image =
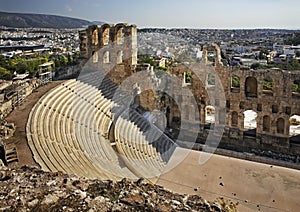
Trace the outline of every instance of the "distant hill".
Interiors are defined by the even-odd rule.
[[[12,27],[17,28],[26,28],[30,27],[37,28],[78,28],[89,25],[91,25],[94,23],[89,21],[80,19],[60,16],[52,15],[37,14],[15,13],[0,12],[0,26]],[[97,22],[98,24],[103,22]]]

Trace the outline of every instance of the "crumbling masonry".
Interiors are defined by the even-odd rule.
[[[196,124],[200,126],[200,131],[197,142],[204,144],[207,134],[214,128],[206,122],[207,106],[212,104],[216,109],[215,117],[223,116],[219,112],[224,112],[225,123],[216,123],[225,126],[221,142],[219,146],[225,148],[241,151],[250,151],[251,149],[270,150],[274,152],[295,155],[300,155],[300,139],[299,135],[290,136],[290,117],[293,115],[300,115],[300,71],[286,71],[277,69],[255,70],[250,70],[228,67],[224,67],[221,62],[220,50],[217,44],[203,47],[203,59],[198,65],[200,69],[206,67],[213,68],[218,76],[211,76],[211,73],[204,73],[203,80],[199,80],[198,76],[193,73],[190,68],[182,64],[176,64],[169,68],[169,74],[175,74],[182,82],[182,86],[187,87],[191,90],[197,103],[198,108],[194,108],[191,104],[188,104],[190,97],[183,93],[173,91],[176,95],[176,104],[173,98],[166,95],[150,92],[145,93],[140,96],[140,106],[149,110],[158,109],[165,112],[168,120],[168,127],[173,128],[176,132],[182,115],[192,124]],[[131,75],[136,71],[137,59],[137,33],[136,26],[124,24],[111,25],[106,24],[99,26],[91,26],[86,30],[80,32],[81,46],[81,56],[87,59],[92,58],[93,62],[100,65],[113,64],[112,72],[109,74],[111,79],[119,85],[126,77]],[[212,100],[207,94],[207,89],[214,89],[215,78],[220,78],[225,94],[225,103],[223,104],[218,101],[218,97]],[[251,109],[257,113],[256,122],[256,127],[249,129],[245,129],[244,122],[244,112]],[[189,107],[188,110],[199,110],[200,117],[192,117],[188,114],[181,114],[180,108]],[[112,44],[114,48],[104,50],[108,44]],[[150,106],[146,104],[156,99],[156,103]],[[213,52],[214,58],[210,58],[208,52]],[[186,73],[190,73],[190,79],[187,80]],[[297,90],[294,85],[299,85]],[[217,117],[216,121],[222,120]],[[101,55],[98,54],[100,49]]]

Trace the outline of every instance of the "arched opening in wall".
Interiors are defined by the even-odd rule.
[[[123,51],[121,50],[117,52],[117,64],[122,64],[123,62]]]
[[[124,43],[124,29],[125,28],[121,27],[117,29],[117,44],[120,45]]]
[[[265,78],[263,81],[263,94],[268,95],[273,95],[273,80],[270,78]]]
[[[244,130],[244,135],[251,136],[255,137],[256,136],[257,120],[256,122],[257,114],[255,111],[251,110],[248,110],[243,113],[244,115],[244,126],[245,132]]]
[[[109,44],[109,40],[110,36],[109,37],[110,30],[107,26],[103,31],[102,33],[102,37],[103,45],[108,45]]]
[[[238,113],[235,111],[233,111],[231,115],[231,126],[234,127],[238,127]]]
[[[255,77],[247,77],[245,83],[245,93],[246,97],[257,97],[257,81]]]
[[[231,92],[238,93],[240,92],[240,78],[238,76],[234,75],[231,77]]]
[[[266,115],[263,117],[263,131],[266,132],[270,132],[271,126],[271,124],[270,117]]]
[[[109,51],[105,51],[107,52],[104,52],[103,57],[103,63],[106,64],[110,62],[110,56]]]
[[[207,61],[213,63],[214,64],[215,63],[216,51],[213,49],[208,49],[207,52]]]
[[[140,102],[140,93],[135,91],[134,92],[134,99],[133,104],[138,105],[142,104]]]
[[[139,108],[143,111],[151,111],[151,114],[154,110],[155,111],[159,113],[160,117],[157,121],[162,124],[163,123],[164,124],[159,126],[164,126],[165,129],[160,129],[165,131],[171,138],[175,139],[179,136],[180,130],[181,122],[187,114],[182,112],[185,105],[182,105],[179,110],[178,102],[170,96],[168,94],[164,93],[162,97],[158,99],[164,99],[162,100],[167,102],[165,107],[160,107],[159,112],[158,111],[156,103],[158,102],[154,101],[154,99],[158,97],[152,90],[145,90],[147,91],[143,91],[140,95],[141,96],[140,101]]]
[[[192,81],[192,76],[191,72],[184,72],[183,75],[183,85],[191,85]]]
[[[292,87],[292,96],[295,97],[300,97],[300,80],[294,80]]]
[[[290,138],[290,142],[295,143],[296,143],[300,144],[300,117],[297,113],[297,115],[294,115],[289,118],[290,130],[289,128]]]
[[[205,128],[209,129],[212,123],[213,125],[215,122],[215,107],[211,105],[209,105],[205,107]]]
[[[93,51],[92,53],[92,57],[93,63],[97,63],[98,61],[98,52],[96,51],[97,52]]]
[[[276,123],[277,129],[277,133],[280,134],[284,134],[285,130],[284,132],[285,124],[285,120],[282,118],[278,118]]]
[[[93,29],[92,36],[92,44],[94,45],[98,45],[98,31],[96,28],[94,31]]]
[[[210,72],[207,76],[207,85],[210,86],[215,86],[215,75],[211,73]]]

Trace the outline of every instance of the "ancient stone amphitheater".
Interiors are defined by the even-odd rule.
[[[114,109],[122,105],[122,101],[128,101],[128,96],[125,91],[116,98],[114,92],[118,86],[108,79],[103,80],[102,85],[98,88],[92,85],[97,83],[99,79],[95,76],[89,74],[80,78],[66,81],[43,96],[31,111],[27,125],[27,137],[29,145],[34,155],[34,158],[45,171],[70,173],[91,178],[109,179],[118,180],[125,178],[136,179],[142,177],[154,181],[162,173],[167,162],[176,146],[169,138],[137,112],[128,108],[125,115],[114,113]]]
[[[180,100],[177,106],[171,101],[172,97],[164,94],[158,99],[160,111],[165,112],[168,127],[176,132],[178,121],[183,126],[178,137],[174,136],[175,143],[149,119],[141,113],[145,107],[156,101],[151,92],[134,99],[133,83],[126,87],[123,82],[135,82],[131,76],[138,76],[137,65],[137,26],[124,24],[110,25],[105,24],[100,26],[91,26],[86,30],[80,32],[80,51],[85,63],[78,78],[62,82],[59,86],[51,90],[39,100],[30,113],[26,127],[27,139],[35,160],[44,171],[59,172],[92,178],[115,180],[126,178],[134,180],[143,178],[178,193],[202,195],[206,198],[226,197],[241,204],[241,211],[251,211],[263,209],[265,211],[297,211],[299,204],[298,198],[300,194],[299,171],[276,166],[279,162],[271,159],[266,161],[251,154],[244,154],[225,150],[226,148],[246,152],[251,149],[296,155],[294,163],[297,167],[300,148],[299,135],[291,137],[289,131],[289,117],[299,113],[300,90],[292,93],[292,85],[299,82],[300,72],[289,73],[281,70],[232,70],[221,65],[218,48],[206,49],[204,55],[209,51],[216,52],[215,63],[208,66],[215,69],[222,83],[217,83],[213,86],[206,82],[210,73],[202,72],[198,80],[196,75],[191,75],[192,83],[186,81],[185,75],[195,69],[178,64],[171,68],[170,72],[181,79],[178,90],[172,89],[176,99]],[[203,142],[212,137],[221,139],[219,147],[224,147],[221,154],[269,163],[273,165],[261,164],[203,152],[178,148],[177,144],[196,149],[193,142],[186,142],[193,133],[198,136],[196,144],[201,150]],[[244,120],[244,112],[251,109],[257,112],[257,129],[245,129]],[[216,117],[225,117],[216,120],[213,125],[206,123],[206,108],[210,105],[215,105]],[[226,99],[222,99],[220,94],[214,99],[209,99],[204,90],[218,92],[217,84],[223,85]],[[273,78],[274,90],[264,91],[262,81],[267,78]],[[240,85],[236,87],[231,86],[231,80],[234,76],[240,79]],[[193,94],[198,102],[194,107],[190,100]],[[193,68],[202,71],[202,63]],[[195,93],[188,93],[181,87],[190,89]],[[192,126],[200,126],[199,134]],[[147,80],[140,77],[142,84],[147,84]],[[211,159],[201,163],[201,157]],[[199,113],[196,117],[192,112],[199,109]],[[206,145],[213,148],[215,143]],[[203,60],[203,64],[207,70],[207,64]],[[284,83],[278,83],[282,78]],[[225,130],[219,130],[221,126]],[[291,165],[287,163],[282,166]]]
[[[135,25],[121,24],[111,25],[105,24],[98,26],[91,26],[79,33],[80,41],[80,52],[85,64],[77,80],[66,81],[43,97],[33,109],[27,122],[27,138],[35,159],[44,170],[59,171],[86,176],[91,178],[118,179],[125,177],[133,179],[143,177],[153,181],[162,173],[177,145],[159,129],[129,105],[136,100],[130,96],[135,96],[133,84],[128,87],[122,87],[125,81],[135,81],[134,76],[140,78],[140,88],[149,81],[137,74],[141,72],[137,67],[137,29]],[[299,83],[300,72],[291,73],[277,69],[269,70],[234,70],[224,67],[221,63],[220,49],[216,46],[206,46],[204,50],[203,61],[190,67],[180,64],[170,67],[168,78],[173,75],[180,79],[177,87],[172,83],[160,83],[163,87],[172,87],[172,98],[161,91],[159,95],[149,92],[145,92],[140,95],[137,105],[148,111],[159,110],[166,116],[168,127],[176,132],[181,124],[179,136],[173,136],[177,143],[185,142],[183,146],[196,149],[200,149],[207,144],[241,152],[257,150],[266,151],[274,151],[276,155],[287,154],[295,164],[299,159],[299,135],[290,135],[290,116],[299,114],[299,103],[300,90],[295,93],[292,89],[293,84]],[[245,126],[245,112],[252,110],[257,114],[255,126],[248,130]],[[206,123],[207,107],[213,105],[216,110],[214,124]],[[213,52],[215,56],[214,63],[208,62],[208,52]],[[267,80],[273,89],[264,91],[263,82]],[[231,84],[233,78],[238,79],[239,85],[235,87]],[[192,83],[186,81],[185,77],[189,72]],[[209,77],[220,81],[209,84]],[[216,85],[223,85],[222,93]],[[196,138],[198,146],[194,145]]]

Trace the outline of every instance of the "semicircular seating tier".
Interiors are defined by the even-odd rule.
[[[103,79],[100,87],[96,86],[99,79],[90,76],[87,78],[82,78],[66,81],[50,91],[39,100],[30,113],[26,128],[28,143],[33,153],[34,158],[43,170],[55,172],[60,171],[64,173],[74,174],[91,178],[118,180],[123,178],[136,179],[142,177],[152,180],[158,177],[163,171],[176,146],[173,142],[155,126],[150,123],[141,115],[131,108],[123,109],[130,116],[119,115],[113,112],[115,107],[120,107],[122,101],[126,100],[126,92],[116,98],[113,93],[117,86],[108,79]],[[112,134],[113,140],[108,136]],[[113,133],[109,132],[113,129]]]

